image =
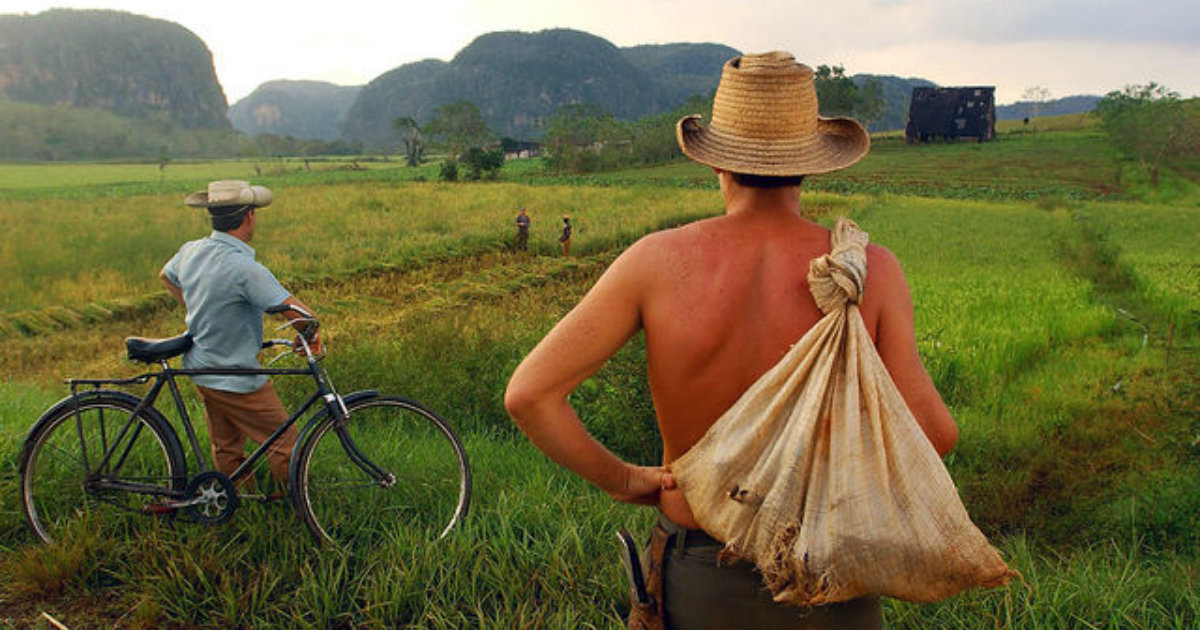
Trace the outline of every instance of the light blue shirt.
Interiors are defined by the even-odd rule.
[[[183,358],[183,366],[188,369],[211,368],[259,368],[258,354],[263,340],[263,315],[265,309],[283,303],[290,295],[269,270],[255,260],[255,251],[245,242],[224,232],[214,231],[209,237],[184,244],[163,268],[163,274],[170,281],[181,288],[187,312],[186,323],[195,343]],[[267,376],[202,375],[193,377],[195,384],[213,389],[242,393],[256,391],[266,383]]]

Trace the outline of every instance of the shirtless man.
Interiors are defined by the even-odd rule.
[[[719,542],[708,542],[669,471],[669,464],[694,445],[712,425],[760,376],[772,367],[822,316],[807,287],[809,261],[830,252],[830,231],[801,216],[800,186],[803,176],[848,167],[867,153],[866,131],[850,119],[818,120],[811,70],[784,53],[739,57],[727,63],[716,98],[711,128],[720,128],[728,146],[720,146],[691,116],[679,121],[678,134],[685,155],[714,168],[725,203],[725,215],[648,235],[623,252],[576,307],[533,349],[513,374],[504,400],[511,415],[539,450],[620,501],[657,506],[677,541],[697,541],[699,554],[712,564],[681,575],[689,555],[669,556],[665,569],[664,602],[668,627],[879,627],[879,600],[875,597],[806,610],[775,605],[750,566],[715,566]],[[664,447],[663,466],[638,466],[621,460],[590,436],[568,400],[568,394],[618,351],[640,328],[645,330],[649,382]],[[887,369],[936,451],[945,455],[957,440],[957,428],[917,355],[910,294],[898,261],[888,250],[873,244],[867,248],[868,273],[861,313]],[[797,141],[787,155],[771,155],[754,145],[754,136]],[[757,164],[748,152],[764,153]],[[743,116],[749,108],[761,116]],[[779,86],[780,74],[790,83]]]

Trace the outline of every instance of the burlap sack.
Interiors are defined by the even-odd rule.
[[[809,280],[814,298],[825,316],[730,408],[696,445],[670,466],[700,525],[726,545],[722,559],[743,558],[755,563],[777,601],[798,605],[826,604],[871,594],[925,602],[946,598],[969,588],[1000,586],[1015,575],[968,517],[951,478],[889,376],[866,329],[857,305],[865,285],[867,236],[851,220],[840,219],[833,230],[831,253],[811,262]]]

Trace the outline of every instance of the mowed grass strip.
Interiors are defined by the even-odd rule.
[[[944,397],[954,403],[988,390],[1061,344],[1100,334],[1113,325],[1114,311],[1095,301],[1091,284],[1061,265],[1059,242],[1073,227],[1067,212],[1047,212],[1026,204],[936,200],[908,197],[881,197],[863,212],[860,224],[871,234],[872,242],[888,247],[897,255],[907,275],[914,302],[917,334],[926,364]]]

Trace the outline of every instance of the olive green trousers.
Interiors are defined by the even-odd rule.
[[[723,629],[864,629],[879,630],[882,626],[881,604],[878,597],[865,597],[823,606],[807,607],[787,606],[774,602],[759,573],[750,562],[719,565],[716,558],[724,545],[702,531],[685,529],[661,515],[658,524],[670,534],[663,560],[663,600],[666,628],[680,630]]]

